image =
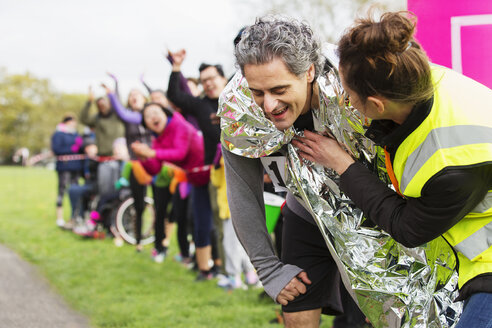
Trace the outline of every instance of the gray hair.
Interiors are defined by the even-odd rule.
[[[308,70],[311,64],[314,64],[315,70],[315,79],[321,73],[324,62],[321,52],[321,47],[319,41],[307,23],[299,21],[295,19],[276,15],[269,15],[257,19],[254,25],[247,27],[242,33],[240,42],[235,46],[235,55],[237,64],[244,76],[244,66],[248,64],[259,65],[268,63],[277,57],[282,59],[291,73],[299,77]]]

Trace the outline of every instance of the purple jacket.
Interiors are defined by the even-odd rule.
[[[194,185],[199,186],[208,183],[209,179],[209,171],[205,170],[200,172],[191,173],[187,170],[204,166],[204,149],[203,136],[190,123],[185,120],[181,114],[174,112],[173,116],[168,122],[163,132],[153,140],[152,147],[156,152],[156,157],[142,161],[141,162],[148,174],[155,175],[160,171],[163,162],[167,162],[172,163],[187,171],[188,181]]]

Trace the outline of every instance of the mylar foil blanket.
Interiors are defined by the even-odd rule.
[[[238,71],[220,96],[218,114],[221,118],[221,140],[224,147],[235,154],[252,158],[259,158],[286,149],[286,185],[290,192],[297,196],[313,216],[340,271],[344,284],[374,327],[453,327],[457,322],[462,310],[462,303],[452,303],[457,296],[457,275],[455,269],[455,257],[449,245],[441,237],[421,247],[407,248],[398,243],[385,232],[376,228],[366,227],[364,215],[339,189],[337,183],[339,177],[334,171],[301,159],[297,153],[297,149],[289,142],[297,134],[303,134],[292,127],[284,131],[277,130],[272,122],[266,118],[262,110],[254,101],[245,78]],[[319,133],[330,133],[351,152],[355,159],[361,161],[378,174],[383,181],[389,182],[384,165],[384,156],[370,140],[364,137],[363,123],[359,113],[347,105],[337,72],[332,69],[316,79],[319,90],[319,109],[312,109],[315,128]]]

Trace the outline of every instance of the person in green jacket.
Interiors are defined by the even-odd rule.
[[[80,122],[93,129],[96,137],[96,143],[98,150],[98,156],[111,156],[113,143],[116,139],[124,136],[124,127],[122,122],[114,112],[107,98],[105,97],[100,97],[95,100],[95,102],[98,112],[95,114],[90,115],[90,109],[94,100],[94,95],[92,89],[89,87],[88,100],[80,113]]]

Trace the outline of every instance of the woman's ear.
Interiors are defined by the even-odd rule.
[[[384,101],[380,98],[376,96],[368,96],[367,99],[366,104],[376,110],[379,114],[383,114],[385,110],[385,105]]]

